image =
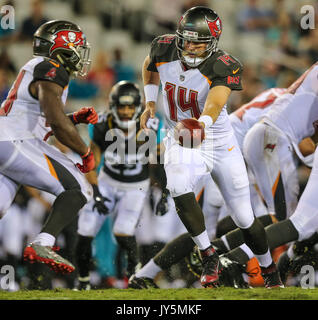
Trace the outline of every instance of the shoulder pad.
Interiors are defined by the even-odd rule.
[[[39,80],[45,80],[54,82],[58,84],[64,88],[64,87],[68,85],[69,81],[69,74],[61,64],[54,61],[50,59],[46,59],[36,65],[33,72],[34,81]]]
[[[172,34],[168,34],[160,36],[159,36],[155,38],[152,42],[151,47],[151,51],[150,55],[153,61],[154,60],[155,60],[159,62],[164,61],[164,62],[168,61],[172,59],[176,53],[176,51],[175,40],[176,36]]]
[[[220,51],[215,54],[219,54],[215,57],[215,60],[213,66],[213,74],[214,72],[217,77],[225,77],[229,75],[231,76],[242,73],[243,69],[243,66],[239,60],[233,56],[223,51]]]

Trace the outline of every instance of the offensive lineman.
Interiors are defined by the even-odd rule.
[[[272,128],[272,135],[269,137],[276,139],[276,141],[283,140],[297,150],[299,142],[306,137],[312,137],[316,142],[317,138],[317,131],[316,122],[318,118],[318,88],[317,84],[318,74],[318,64],[314,63],[299,79],[295,91],[289,100],[279,106],[279,102],[273,105],[271,109],[265,116],[262,122],[256,124],[250,131],[251,139],[254,135],[267,137],[264,133],[269,130],[268,127]],[[314,165],[308,181],[305,190],[294,211],[289,218],[285,220],[267,227],[266,231],[271,249],[296,240],[301,241],[310,237],[317,230],[318,224],[316,210],[316,199],[314,189],[317,183],[316,179],[317,163],[317,149],[314,154]],[[227,248],[229,250],[235,248],[229,255],[236,261],[244,263],[245,260],[253,257],[253,254],[246,246],[242,245],[243,239],[239,229],[231,234],[231,240],[228,239],[229,235],[226,236]],[[244,149],[246,143],[251,142],[244,140]],[[273,143],[269,139],[266,143]],[[276,148],[281,146],[277,144]]]
[[[33,51],[34,57],[22,67],[6,99],[1,106],[0,113],[0,214],[4,214],[11,204],[20,185],[28,185],[48,192],[56,196],[52,209],[40,233],[24,250],[24,259],[44,263],[56,271],[63,272],[71,272],[75,269],[71,263],[56,253],[53,246],[56,238],[63,228],[69,224],[88,200],[92,197],[92,191],[82,172],[87,172],[93,169],[95,163],[93,154],[81,138],[74,125],[78,123],[97,123],[98,117],[93,108],[84,108],[68,117],[63,110],[67,95],[67,87],[71,76],[86,76],[90,62],[89,57],[89,47],[84,34],[78,25],[71,22],[60,20],[54,20],[44,24],[34,33]],[[75,164],[57,149],[42,141],[52,133],[62,143],[81,156],[83,164]]]
[[[200,283],[205,287],[211,287],[218,286],[218,256],[211,244],[205,227],[203,213],[194,196],[193,188],[202,173],[210,172],[220,189],[234,221],[241,229],[247,244],[256,255],[260,263],[267,287],[282,286],[274,263],[269,252],[265,231],[260,223],[254,217],[250,202],[249,184],[243,158],[228,117],[226,109],[226,102],[232,90],[242,90],[241,81],[242,65],[232,56],[216,47],[222,30],[221,21],[217,14],[211,9],[204,7],[195,7],[188,10],[182,17],[179,22],[176,35],[166,35],[158,37],[153,41],[150,54],[146,57],[143,67],[143,77],[146,100],[146,108],[141,118],[141,125],[145,129],[148,118],[154,116],[159,84],[161,82],[165,98],[164,103],[166,118],[168,127],[173,130],[179,120],[196,117],[205,129],[206,138],[200,146],[200,150],[183,148],[174,140],[173,134],[168,135],[165,139],[165,169],[167,177],[167,186],[174,200],[180,218],[200,250],[203,261],[203,270]],[[190,158],[192,162],[185,162],[184,158]],[[180,154],[186,157],[178,160]]]

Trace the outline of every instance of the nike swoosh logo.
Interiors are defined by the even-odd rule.
[[[239,70],[240,68],[235,69],[237,70],[233,70],[233,74],[236,74]]]
[[[59,64],[52,61],[47,61],[57,68],[60,66]]]
[[[228,148],[228,151],[232,151],[233,150],[235,146],[230,147],[232,148]]]

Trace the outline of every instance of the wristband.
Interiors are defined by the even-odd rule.
[[[88,151],[83,155],[81,157],[82,159],[87,157],[91,151],[90,147],[88,147]]]
[[[157,100],[159,90],[159,86],[154,84],[148,84],[144,86],[144,90],[146,103],[151,102],[149,101],[156,102]]]
[[[206,129],[212,126],[213,125],[213,121],[212,117],[207,115],[205,115],[201,116],[198,120],[199,122],[203,122],[205,125],[205,129]]]

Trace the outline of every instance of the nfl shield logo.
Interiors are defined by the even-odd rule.
[[[180,75],[180,81],[184,81],[185,80],[185,76],[184,75]]]

